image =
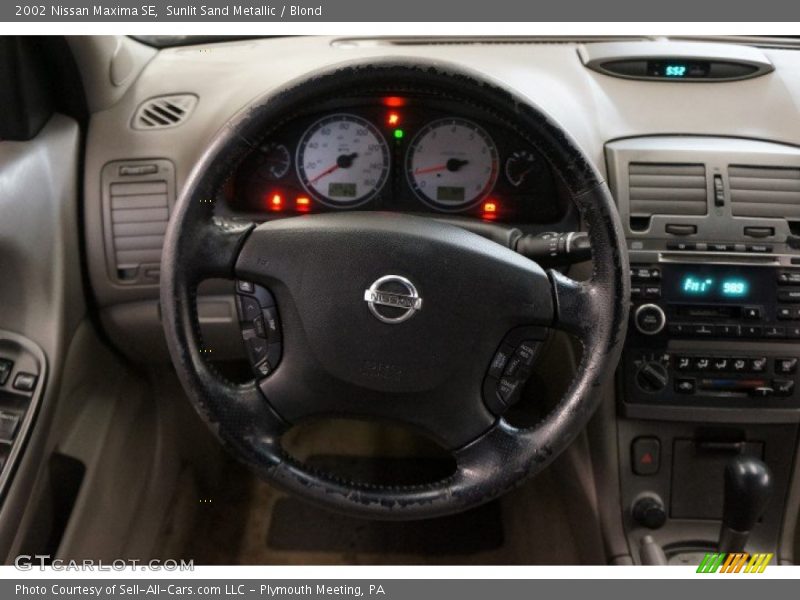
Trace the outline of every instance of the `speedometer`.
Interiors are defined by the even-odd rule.
[[[296,161],[299,178],[305,190],[323,204],[337,208],[358,206],[368,201],[380,192],[387,180],[389,169],[389,148],[384,138],[374,125],[362,118],[351,114],[333,114],[318,120],[307,129],[298,145]]]
[[[445,118],[430,123],[416,134],[409,147],[406,160],[406,171],[409,184],[419,198],[427,204],[439,210],[451,211],[466,210],[487,196],[493,188],[498,176],[498,153],[493,140],[480,126],[468,120],[457,118]]]

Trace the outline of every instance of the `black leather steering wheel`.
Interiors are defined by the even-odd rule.
[[[187,394],[224,446],[266,479],[295,494],[332,509],[375,518],[411,519],[432,517],[463,510],[495,498],[546,467],[581,432],[600,401],[600,391],[617,364],[627,324],[629,287],[627,254],[616,209],[602,178],[568,135],[540,111],[511,92],[449,65],[392,62],[343,66],[307,77],[261,99],[239,114],[219,132],[190,175],[177,204],[167,232],[162,264],[161,305],[164,329],[175,368]],[[592,250],[592,278],[579,283],[555,271],[548,271],[509,249],[457,227],[426,218],[375,212],[345,212],[303,216],[268,222],[257,227],[214,218],[213,201],[232,172],[266,135],[301,107],[344,94],[419,91],[463,100],[502,116],[544,154],[567,189],[587,228]],[[298,420],[321,415],[345,415],[397,421],[425,431],[450,450],[456,462],[455,473],[436,483],[387,487],[348,481],[317,471],[293,459],[281,448],[281,435]],[[203,354],[195,304],[197,285],[206,278],[239,278],[267,287],[274,295],[283,326],[283,353],[279,366],[268,377],[242,385],[231,383],[218,374]],[[559,328],[576,336],[584,348],[576,375],[560,402],[534,426],[519,429],[488,408],[481,393],[488,367],[504,336],[520,327]],[[364,300],[371,283],[388,274],[412,281],[423,303],[411,318],[395,324],[377,319]]]

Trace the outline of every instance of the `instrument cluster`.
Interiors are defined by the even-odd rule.
[[[490,112],[442,99],[419,96],[388,96],[343,100],[295,116],[263,140],[245,160],[225,188],[227,204],[234,212],[253,213],[269,218],[335,210],[382,210],[424,213],[446,213],[512,223],[554,223],[563,218],[568,206],[544,157],[516,131]]]

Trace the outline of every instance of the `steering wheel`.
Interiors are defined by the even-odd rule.
[[[461,511],[495,498],[542,470],[579,434],[600,402],[601,388],[616,368],[628,320],[629,268],[619,217],[605,183],[572,139],[543,113],[513,93],[456,67],[395,61],[342,66],[312,75],[260,99],[232,119],[216,136],[191,173],[174,210],[166,236],[161,271],[162,321],[174,366],[189,398],[225,447],[265,479],[294,494],[331,509],[371,518],[405,519],[427,518]],[[505,119],[547,158],[571,197],[588,231],[593,265],[591,278],[580,283],[554,270],[547,271],[511,249],[453,225],[426,218],[379,212],[338,212],[274,220],[257,226],[214,217],[213,201],[236,168],[267,134],[303,107],[342,95],[416,91],[471,102]],[[440,481],[416,485],[383,486],[350,481],[320,472],[290,456],[281,446],[281,435],[302,419],[332,415],[386,420],[422,430],[443,444],[454,457],[455,471]],[[218,373],[204,355],[196,311],[196,286],[205,278],[237,278],[264,288],[281,319],[281,360],[268,375],[245,384],[233,384]],[[583,352],[574,378],[558,403],[535,426],[517,427],[504,418],[502,402],[487,401],[486,383],[498,353],[510,341],[534,348],[549,328],[565,330],[581,341]]]

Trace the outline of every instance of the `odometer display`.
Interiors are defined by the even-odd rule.
[[[410,186],[421,200],[437,210],[452,211],[466,210],[485,198],[493,190],[498,174],[498,153],[492,138],[476,123],[461,118],[444,118],[430,123],[418,132],[410,144],[406,160],[406,174]]]
[[[375,126],[363,118],[350,114],[333,114],[316,121],[306,130],[298,146],[296,160],[299,179],[305,190],[323,204],[337,208],[346,208],[358,206],[372,199],[385,185],[389,171],[389,151],[387,143]]]

